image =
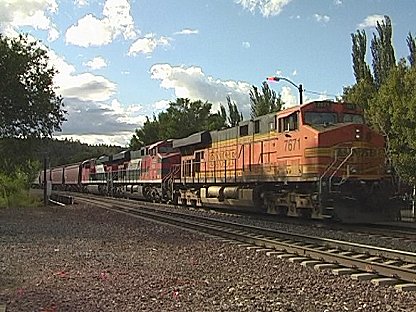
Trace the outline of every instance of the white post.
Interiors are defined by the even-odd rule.
[[[415,212],[416,212],[415,209],[416,211],[415,203],[416,189],[416,185],[414,185],[413,188],[412,204],[412,216],[414,221],[416,221],[415,218],[416,217]]]

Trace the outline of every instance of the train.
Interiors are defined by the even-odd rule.
[[[345,222],[387,221],[397,220],[400,213],[400,202],[385,155],[385,138],[366,124],[362,108],[357,104],[325,100],[311,102],[240,122],[237,126],[213,131],[202,131],[183,138],[163,140],[136,150],[127,150],[114,155],[106,155],[76,163],[54,167],[39,173],[39,184],[51,183],[52,189],[79,191],[111,196],[118,196],[199,207],[211,207],[239,209],[283,216],[335,220]]]

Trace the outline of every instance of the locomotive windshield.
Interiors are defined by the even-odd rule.
[[[362,115],[354,114],[345,113],[343,116],[343,122],[347,123],[348,122],[362,124],[364,124],[364,119]]]
[[[362,115],[357,114],[345,113],[339,117],[337,113],[333,112],[305,112],[304,117],[305,123],[311,125],[328,125],[340,123],[349,123],[364,124],[364,119]]]
[[[315,125],[333,124],[337,123],[337,114],[332,112],[305,112],[304,116],[306,124]]]

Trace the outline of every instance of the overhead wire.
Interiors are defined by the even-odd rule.
[[[305,94],[306,93],[317,95],[323,95],[336,98],[337,97],[341,96],[339,95],[329,94],[324,92],[320,92],[308,90],[303,89],[305,90],[303,90]]]

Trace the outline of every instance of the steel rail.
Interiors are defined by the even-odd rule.
[[[84,202],[102,206],[106,209],[113,210],[129,215],[169,224],[173,224],[182,228],[190,229],[194,231],[201,232],[263,247],[287,252],[321,261],[332,263],[338,265],[395,278],[405,281],[412,282],[416,282],[416,270],[401,266],[397,266],[388,262],[384,263],[364,259],[354,258],[345,254],[334,253],[334,251],[322,250],[322,246],[311,247],[310,243],[316,244],[317,239],[324,241],[329,239],[313,238],[308,241],[307,236],[279,231],[269,231],[257,227],[249,226],[241,226],[237,223],[215,220],[214,225],[209,218],[191,216],[193,221],[186,220],[185,218],[189,219],[189,215],[183,214],[173,217],[159,212],[138,210],[129,205],[118,202],[114,204],[108,203],[104,203],[103,200],[94,200],[82,199]],[[246,232],[260,229],[266,233],[283,233],[283,239],[274,237],[258,235],[258,232],[252,233]],[[363,248],[369,247],[378,248],[372,246],[362,245],[358,244]],[[341,241],[328,240],[333,243]],[[346,246],[355,244],[347,242]],[[302,241],[295,241],[300,238]],[[206,224],[207,220],[211,224]]]
[[[340,252],[344,251],[348,251],[365,254],[369,256],[398,260],[404,262],[416,263],[416,253],[400,250],[396,250],[375,246],[338,240],[327,238],[311,236],[274,229],[266,229],[258,226],[248,225],[201,216],[196,216],[170,210],[163,209],[164,212],[173,215],[200,220],[205,220],[213,224],[233,226],[251,231],[255,231],[259,233],[264,233],[264,235],[274,235],[288,239],[300,240],[308,243],[309,244],[315,244],[329,248],[335,248],[340,249]],[[135,204],[143,209],[156,211],[161,209],[149,208],[147,204]],[[115,203],[119,204],[121,201],[113,199]],[[108,198],[107,198],[107,200],[113,200]]]

